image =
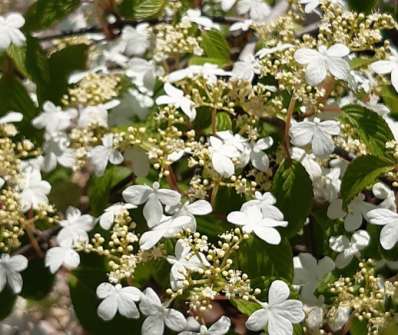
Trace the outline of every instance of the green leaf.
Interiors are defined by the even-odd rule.
[[[378,177],[394,168],[393,162],[371,155],[364,156],[360,156],[350,163],[342,179],[341,194],[343,200],[344,206],[347,206],[357,194],[364,190],[365,188],[374,184]]]
[[[17,296],[13,293],[11,289],[7,286],[0,293],[0,320],[2,320],[6,318],[12,311],[16,301]]]
[[[232,129],[232,122],[231,118],[229,114],[225,112],[218,112],[216,116],[216,127],[217,131],[230,130]]]
[[[364,14],[369,14],[371,13],[373,9],[375,9],[379,2],[379,0],[365,0],[367,1],[361,0],[348,0],[349,7],[353,10],[359,12],[366,13]]]
[[[192,56],[189,61],[189,65],[202,65],[206,63],[208,63],[215,64],[220,66],[224,66],[227,64],[226,60],[222,58],[208,57]]]
[[[25,19],[26,21],[23,29],[27,31],[36,31],[51,27],[54,24],[64,18],[70,14],[76,9],[80,6],[80,0],[38,0],[30,6],[25,15]]]
[[[387,85],[382,88],[381,92],[381,96],[386,106],[390,109],[391,113],[390,115],[395,119],[397,120],[398,118],[398,95],[393,87],[389,85]]]
[[[51,291],[54,285],[55,277],[48,269],[45,265],[43,259],[35,259],[30,261],[27,269],[22,273],[23,283],[23,287],[20,295],[27,299],[40,300],[46,297]]]
[[[160,14],[166,4],[166,0],[124,0],[119,7],[119,9],[122,15],[129,18],[140,19],[146,19],[150,18],[155,17]]]
[[[130,168],[115,166],[111,166],[105,171],[104,175],[100,176],[93,176],[90,181],[88,193],[90,198],[90,202],[92,214],[96,216],[100,215],[106,207],[110,200],[111,192],[113,187],[114,187],[121,181],[131,174]]]
[[[228,43],[220,31],[216,30],[210,30],[202,32],[202,43],[201,45],[207,57],[211,59],[216,59],[223,63],[224,65],[230,62],[230,49]]]
[[[26,46],[23,46],[19,47],[13,44],[6,50],[7,54],[12,60],[15,66],[19,72],[23,75],[28,78],[30,77],[27,71],[26,66]]]
[[[349,105],[344,107],[343,106],[342,121],[349,124],[357,134],[362,142],[365,144],[370,154],[383,157],[386,157],[385,143],[394,139],[393,133],[384,119],[376,113],[364,107],[357,105]]]
[[[283,213],[285,218],[288,222],[288,227],[284,230],[289,238],[294,235],[303,228],[304,223],[310,212],[313,201],[313,188],[311,179],[303,166],[298,162],[293,160],[292,162],[284,161],[279,167],[275,174],[272,188],[272,192],[277,200],[277,206]]]
[[[367,322],[364,320],[360,321],[356,318],[355,317],[352,321],[350,329],[350,334],[353,335],[364,335],[368,334]]]
[[[252,301],[248,301],[243,299],[233,299],[232,301],[231,299],[232,306],[233,305],[243,314],[248,316],[250,315],[257,310],[261,308],[261,306],[257,303]]]

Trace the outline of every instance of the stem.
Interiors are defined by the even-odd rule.
[[[212,109],[211,118],[211,124],[213,136],[216,132],[217,130],[217,117],[216,119],[217,114],[217,110],[214,108]]]
[[[211,195],[211,205],[213,209],[214,210],[216,202],[217,195],[219,188],[219,182],[218,181],[214,182],[214,183]]]
[[[291,159],[290,148],[290,142],[289,131],[291,126],[291,122],[294,110],[296,105],[296,101],[297,101],[295,97],[292,97],[289,104],[288,108],[286,121],[284,131],[284,147],[286,155],[286,156],[290,162]]]
[[[41,249],[39,244],[36,239],[32,230],[32,226],[28,225],[24,227],[26,228],[25,229],[29,239],[32,247],[35,251],[37,255],[41,258],[45,257],[44,256],[43,252]]]
[[[177,183],[177,179],[173,170],[171,166],[169,165],[167,168],[168,174],[165,174],[166,178],[167,181],[171,188],[180,193],[182,192],[180,190]]]

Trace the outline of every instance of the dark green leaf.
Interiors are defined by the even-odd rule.
[[[80,6],[80,0],[38,0],[30,6],[25,16],[26,21],[24,26],[24,30],[31,31],[36,31],[51,27],[54,24],[64,18],[70,14],[76,9]]]
[[[313,191],[312,182],[308,174],[302,165],[296,161],[284,161],[279,167],[274,177],[272,192],[277,200],[277,206],[283,213],[288,223],[288,227],[284,230],[289,237],[294,235],[303,228],[304,223],[310,212],[313,200]]]
[[[233,299],[234,300],[231,300],[232,305],[233,305],[243,314],[249,316],[254,312],[262,307],[257,303],[252,301],[248,301],[243,299]]]
[[[390,115],[395,119],[397,120],[398,118],[398,95],[394,88],[391,86],[384,86],[382,90],[381,91],[381,96],[386,106],[390,109],[391,113]]]
[[[17,297],[12,291],[9,287],[5,287],[0,293],[0,320],[2,320],[6,318],[12,311]]]
[[[356,318],[355,317],[352,321],[350,329],[350,334],[353,335],[364,335],[368,334],[367,323],[365,320],[360,321]]]
[[[26,68],[26,46],[23,46],[19,47],[13,44],[7,49],[7,54],[12,60],[15,66],[20,73],[24,76],[28,78],[30,78]]]
[[[365,188],[374,184],[378,177],[392,169],[394,166],[391,162],[376,156],[367,155],[365,156],[360,156],[350,163],[342,179],[341,194],[343,200],[344,206],[347,206],[356,195],[365,189]]]
[[[146,19],[150,18],[155,17],[160,14],[166,4],[166,0],[124,0],[119,7],[119,9],[122,15],[129,18],[140,19]]]
[[[348,3],[351,9],[355,11],[360,12],[367,14],[371,13],[374,8],[378,5],[379,1],[380,0],[348,0]]]
[[[386,153],[385,147],[385,143],[394,139],[393,133],[384,119],[376,113],[364,107],[357,105],[350,105],[343,107],[342,122],[349,123],[360,139],[366,146],[369,152],[370,153],[377,156],[385,157]]]

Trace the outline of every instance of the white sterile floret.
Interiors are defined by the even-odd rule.
[[[105,282],[100,284],[97,288],[96,293],[98,298],[103,299],[97,309],[97,313],[100,318],[106,321],[108,321],[114,318],[117,312],[126,317],[127,318],[138,319],[140,315],[136,304],[141,298],[142,294],[140,290],[134,287],[129,286],[127,287],[123,287],[119,284],[113,285],[109,283]]]
[[[4,289],[7,283],[14,293],[17,294],[21,292],[23,284],[23,280],[20,273],[26,269],[28,265],[28,261],[26,257],[22,255],[11,256],[7,254],[2,254],[0,257],[0,293]]]
[[[258,208],[262,211],[262,215],[266,218],[268,218],[279,221],[283,221],[284,216],[282,212],[275,206],[276,200],[272,193],[268,192],[262,194],[256,190],[255,195],[255,199],[250,200],[242,204],[241,211],[246,211],[248,208],[253,206]]]
[[[105,230],[109,230],[111,227],[113,223],[116,216],[122,213],[127,210],[132,209],[137,207],[136,205],[130,204],[121,203],[117,203],[105,209],[104,213],[100,216],[99,221],[100,226]]]
[[[123,51],[128,57],[135,56],[139,56],[144,54],[150,45],[150,31],[148,23],[141,23],[135,27],[128,26],[124,27],[122,32],[121,39],[123,47]]]
[[[297,147],[293,147],[291,150],[291,155],[292,159],[293,159],[300,162],[303,166],[309,175],[312,180],[322,176],[322,169],[318,162],[316,160],[316,156],[313,154],[309,154],[303,149]]]
[[[55,106],[52,102],[46,101],[43,106],[43,112],[39,116],[35,117],[32,121],[33,126],[40,129],[45,129],[47,133],[52,134],[57,132],[62,131],[68,128],[72,125],[72,120],[77,117],[77,110],[73,109],[69,109],[64,111],[59,107]]]
[[[379,205],[378,203],[378,207],[385,208],[389,209],[395,212],[396,212],[397,208],[396,204],[395,195],[394,191],[392,190],[386,185],[383,183],[379,182],[375,184],[374,184],[372,188],[372,191],[375,197],[381,200],[383,200]]]
[[[248,329],[255,332],[260,332],[266,327],[269,334],[288,335],[293,335],[293,324],[299,323],[303,320],[305,316],[302,302],[297,300],[289,299],[290,291],[287,284],[280,280],[275,280],[270,287],[268,295],[268,303],[266,302],[261,303],[261,309],[258,310],[251,314],[246,323],[247,330]]]
[[[132,58],[128,64],[128,68],[126,71],[126,75],[133,79],[134,84],[141,93],[146,94],[152,96],[156,81],[157,75],[161,74],[156,65],[153,61],[149,61],[145,59],[141,58]]]
[[[397,213],[385,208],[379,208],[369,211],[367,214],[368,221],[372,224],[383,226],[380,235],[380,243],[384,249],[389,250],[395,246],[398,241],[398,215]]]
[[[15,112],[10,112],[8,113],[2,117],[0,117],[0,125],[9,123],[13,123],[22,121],[23,117],[23,114]]]
[[[168,206],[175,206],[179,204],[182,196],[176,191],[168,189],[159,189],[160,186],[158,182],[154,182],[152,187],[145,185],[136,185],[130,186],[124,190],[122,194],[125,201],[136,206],[146,203],[143,209],[143,214],[150,228],[159,224],[163,214],[163,209],[162,204]]]
[[[55,169],[58,163],[59,164],[65,167],[71,168],[74,166],[76,158],[75,150],[69,148],[69,141],[65,133],[57,133],[55,134],[45,134],[45,138],[46,140],[43,146],[44,156],[43,162],[41,168],[45,172],[49,172]]]
[[[271,8],[270,7],[265,1],[261,0],[239,0],[237,4],[237,10],[238,14],[242,15],[243,14],[248,14],[250,19],[254,21],[259,23],[264,22],[271,12]]]
[[[249,206],[246,208],[240,210],[242,211],[235,211],[228,214],[227,220],[232,223],[241,226],[244,233],[254,233],[258,237],[267,243],[275,245],[279,244],[281,240],[281,235],[275,227],[285,227],[288,225],[288,221],[283,221],[283,217],[273,215],[274,213],[267,213],[271,215],[267,217],[264,216],[262,211],[259,207],[255,206]]]
[[[397,93],[398,91],[398,54],[393,48],[392,53],[392,54],[387,60],[383,60],[377,61],[371,64],[370,67],[373,71],[380,75],[391,74],[391,82]]]
[[[269,159],[267,154],[263,152],[263,151],[268,149],[272,147],[273,143],[273,141],[272,137],[266,137],[261,139],[260,139],[255,142],[250,144],[251,149],[250,156],[250,160],[252,165],[257,169],[263,172],[267,171],[269,167]]]
[[[110,133],[103,136],[102,141],[102,145],[97,146],[90,150],[88,155],[94,167],[96,175],[103,175],[109,160],[109,162],[115,165],[121,164],[123,162],[124,158],[121,152],[114,148],[114,135]]]
[[[329,71],[336,79],[343,80],[348,80],[350,77],[350,67],[348,63],[344,58],[349,55],[350,51],[346,45],[337,43],[327,49],[325,46],[321,46],[316,50],[305,48],[298,49],[293,56],[299,64],[306,65],[306,69],[305,73],[306,79],[309,84],[314,86],[320,84],[327,76]]]
[[[342,199],[336,199],[331,202],[327,210],[327,216],[331,219],[344,219],[344,227],[346,231],[351,232],[356,230],[361,227],[363,220],[367,218],[367,214],[370,210],[374,209],[374,205],[371,204],[364,201],[365,198],[363,194],[358,194],[348,205],[348,213],[343,208],[343,203]]]
[[[194,104],[190,99],[185,96],[183,91],[175,87],[169,83],[165,83],[164,88],[166,95],[159,96],[156,100],[156,105],[164,105],[166,104],[175,106],[176,108],[180,108],[183,112],[191,121],[195,119],[196,115],[196,110]]]
[[[232,70],[232,74],[231,78],[233,79],[246,80],[250,82],[252,81],[255,75],[260,73],[261,71],[260,65],[258,60],[254,57],[254,53],[256,44],[254,43],[248,43],[244,48],[239,56],[239,60],[235,62]]]
[[[142,313],[147,316],[142,325],[142,335],[162,335],[166,325],[171,331],[180,332],[185,329],[187,323],[183,314],[176,310],[163,305],[162,304],[158,296],[153,289],[149,287],[145,289],[144,294],[141,298],[140,304],[139,306]]]
[[[0,51],[8,48],[12,44],[18,46],[22,46],[26,40],[25,35],[21,32],[20,28],[25,24],[25,19],[21,14],[17,13],[10,13],[6,16],[0,16]]]
[[[220,29],[219,25],[214,23],[211,19],[207,17],[202,15],[201,11],[198,9],[188,9],[185,13],[183,17],[181,18],[181,22],[185,24],[188,23],[195,23],[199,26],[202,27],[207,30],[214,29]]]
[[[311,144],[312,150],[313,153],[318,156],[322,156],[330,154],[334,151],[335,146],[332,137],[340,133],[340,126],[338,122],[331,120],[322,121],[314,117],[313,121],[307,120],[300,122],[294,122],[289,131],[292,144],[302,147]]]
[[[231,76],[231,72],[226,71],[220,68],[217,64],[205,63],[202,65],[191,65],[185,68],[169,73],[166,78],[167,82],[173,83],[181,80],[187,78],[192,78],[199,75],[204,77],[208,83],[212,84],[217,81],[217,76]]]
[[[339,253],[335,259],[335,263],[337,268],[343,268],[350,264],[350,263],[354,257],[360,257],[360,251],[364,249],[368,246],[370,241],[370,237],[368,233],[364,230],[358,230],[352,235],[351,239],[343,235],[337,236],[332,236],[329,240],[329,244],[331,249],[336,252]]]
[[[78,253],[69,245],[65,244],[51,248],[46,252],[45,261],[45,266],[49,268],[50,272],[53,273],[57,272],[62,266],[69,270],[75,269],[79,266],[80,262],[80,257]]]
[[[317,261],[315,257],[308,253],[300,253],[299,255],[293,258],[294,270],[294,278],[293,283],[301,286],[300,296],[302,301],[309,304],[316,304],[318,298],[314,294],[315,291],[322,279],[335,268],[335,264],[331,258],[327,256]]]
[[[189,317],[187,320],[187,329],[177,335],[222,335],[227,334],[231,326],[231,321],[227,316],[222,316],[208,328],[205,324],[201,324],[193,317]]]
[[[79,111],[79,115],[78,124],[79,127],[87,127],[91,124],[95,124],[99,126],[107,128],[108,126],[108,111],[116,107],[120,104],[120,100],[112,100],[104,104],[100,104],[95,106],[89,106],[85,107]]]
[[[163,238],[172,238],[176,237],[178,233],[188,229],[193,232],[197,231],[196,230],[196,223],[191,216],[179,216],[175,217],[163,216],[158,224],[153,227],[152,230],[146,232],[142,234],[139,242],[141,250],[147,250],[151,248]]]
[[[44,205],[48,204],[48,200],[47,196],[51,190],[51,185],[47,181],[43,181],[39,170],[29,167],[27,167],[23,172],[22,179],[19,185],[21,189],[20,200],[22,211],[26,212],[30,209],[39,209],[40,205]]]
[[[87,214],[82,215],[79,209],[73,207],[69,207],[66,211],[66,218],[58,222],[62,228],[59,232],[57,236],[57,240],[60,245],[72,245],[78,242],[87,242],[89,238],[87,232],[93,229],[94,225],[94,219],[91,215]]]

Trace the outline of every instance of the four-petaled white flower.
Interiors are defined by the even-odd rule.
[[[241,226],[244,233],[253,233],[261,239],[270,244],[276,245],[280,243],[281,239],[281,235],[274,227],[285,227],[288,225],[288,221],[283,221],[283,215],[281,219],[279,214],[275,216],[276,212],[269,213],[266,218],[260,208],[256,206],[249,206],[240,211],[235,211],[228,214],[227,220],[232,223]]]
[[[382,75],[387,74],[391,74],[391,83],[397,92],[398,92],[398,54],[395,50],[391,50],[393,51],[392,56],[388,57],[390,59],[377,61],[370,65],[371,69],[378,74]]]
[[[80,262],[80,257],[78,253],[69,245],[62,245],[58,246],[48,249],[45,258],[45,266],[49,268],[51,273],[57,272],[62,266],[69,270],[75,269],[79,266]]]
[[[382,208],[378,208],[372,210],[367,213],[367,217],[370,223],[373,224],[383,226],[380,235],[380,243],[384,249],[389,250],[393,248],[398,241],[398,214],[388,209]]]
[[[15,294],[21,293],[23,282],[22,275],[19,273],[26,269],[28,265],[28,261],[26,257],[22,255],[11,256],[7,254],[0,255],[0,293],[4,289],[7,283]]]
[[[354,233],[350,239],[343,235],[337,236],[338,237],[332,236],[329,241],[330,248],[334,251],[339,253],[336,258],[335,263],[337,268],[343,268],[347,266],[351,262],[354,257],[360,257],[360,251],[364,249],[369,245],[370,237],[368,233],[364,230],[359,230]]]
[[[103,175],[109,160],[109,162],[115,165],[121,164],[123,162],[124,158],[121,152],[114,148],[114,141],[113,134],[111,133],[103,136],[102,141],[102,145],[97,146],[90,150],[89,155],[91,161],[94,167],[96,175]]]
[[[298,49],[294,55],[295,60],[300,64],[307,66],[305,73],[306,79],[309,84],[314,86],[320,84],[326,77],[329,71],[336,79],[343,80],[348,80],[350,77],[350,67],[347,61],[344,58],[351,52],[346,45],[337,43],[327,49],[324,45],[321,46],[316,50],[305,48]]]
[[[44,128],[48,134],[52,134],[57,132],[62,131],[70,127],[73,119],[77,117],[77,110],[73,109],[69,109],[64,111],[59,107],[55,106],[52,102],[46,101],[43,106],[43,112],[38,116],[32,120],[32,124],[37,128],[41,129]]]
[[[289,299],[290,291],[287,284],[280,280],[276,280],[271,284],[268,295],[268,303],[265,302],[261,304],[261,308],[253,313],[246,322],[246,326],[249,330],[257,332],[262,331],[266,326],[269,334],[288,335],[293,335],[293,325],[291,324],[299,323],[303,320],[305,316],[302,302],[297,300]]]
[[[163,211],[162,204],[168,206],[175,206],[179,204],[182,196],[176,191],[168,189],[159,189],[160,186],[158,182],[154,182],[152,187],[145,185],[136,185],[130,186],[124,190],[122,194],[125,201],[134,205],[137,206],[145,203],[143,214],[149,227],[151,228],[160,223],[160,221],[163,215]]]
[[[209,327],[205,325],[199,323],[195,318],[191,317],[187,318],[187,329],[177,335],[222,335],[227,334],[231,326],[231,321],[227,316],[222,316],[215,322]]]
[[[48,200],[47,196],[50,192],[51,186],[47,181],[43,181],[41,177],[40,171],[36,169],[28,167],[24,170],[22,179],[20,183],[21,190],[20,199],[21,206],[23,212],[27,212],[30,208],[37,209],[41,206],[39,205],[44,205],[48,204]]]
[[[344,227],[346,231],[351,232],[356,230],[361,227],[363,219],[367,219],[367,214],[370,210],[374,209],[374,205],[364,201],[364,194],[360,194],[352,200],[348,206],[348,214],[343,208],[343,204],[342,199],[336,199],[330,203],[327,212],[327,216],[331,219],[344,219]]]
[[[293,259],[294,267],[294,284],[302,286],[301,287],[300,295],[302,300],[306,303],[311,304],[315,304],[318,300],[314,293],[318,285],[323,278],[330,272],[335,268],[335,264],[331,258],[326,256],[318,261],[311,254],[307,253],[301,253]]]
[[[294,122],[289,131],[290,133],[292,143],[297,146],[305,146],[311,143],[313,153],[318,156],[322,156],[330,154],[334,151],[335,146],[333,141],[332,136],[340,134],[340,127],[338,122],[331,120],[321,121],[317,118],[314,118],[313,121],[307,120],[300,122]]]
[[[130,209],[136,208],[136,206],[132,204],[118,203],[115,204],[105,209],[104,213],[100,216],[99,221],[100,226],[105,230],[109,230],[111,227],[113,223],[116,216]]]
[[[118,312],[127,318],[138,319],[140,315],[136,304],[140,299],[142,294],[140,290],[134,287],[129,286],[127,287],[123,287],[119,284],[113,285],[109,283],[105,282],[100,284],[97,288],[96,293],[98,298],[103,299],[97,309],[97,313],[100,318],[106,321],[108,321],[114,318],[117,312]]]
[[[25,20],[21,14],[17,13],[10,13],[5,17],[0,15],[0,50],[6,49],[12,44],[19,46],[23,45],[26,40],[25,36],[19,29],[25,24]]]
[[[122,32],[121,39],[123,46],[125,54],[130,57],[132,56],[143,55],[146,51],[150,45],[150,31],[148,23],[140,23],[135,28],[130,26],[124,27]]]
[[[60,221],[59,223],[62,228],[59,232],[57,236],[57,240],[60,245],[72,245],[77,242],[88,242],[88,236],[87,232],[94,228],[94,219],[91,215],[87,214],[82,215],[79,209],[73,207],[69,207],[66,211],[66,219]]]
[[[191,121],[195,119],[196,115],[196,110],[194,104],[190,99],[185,96],[183,91],[175,87],[169,83],[165,83],[164,88],[166,95],[159,96],[156,100],[156,105],[162,105],[166,104],[175,106],[176,108],[180,108],[183,112]]]
[[[164,332],[165,325],[170,329],[177,332],[180,332],[184,330],[186,326],[186,319],[182,313],[174,309],[168,308],[162,305],[161,301],[158,296],[153,289],[149,287],[145,289],[144,294],[141,298],[140,305],[140,309],[143,314],[147,316],[142,325],[142,335],[162,335]]]

